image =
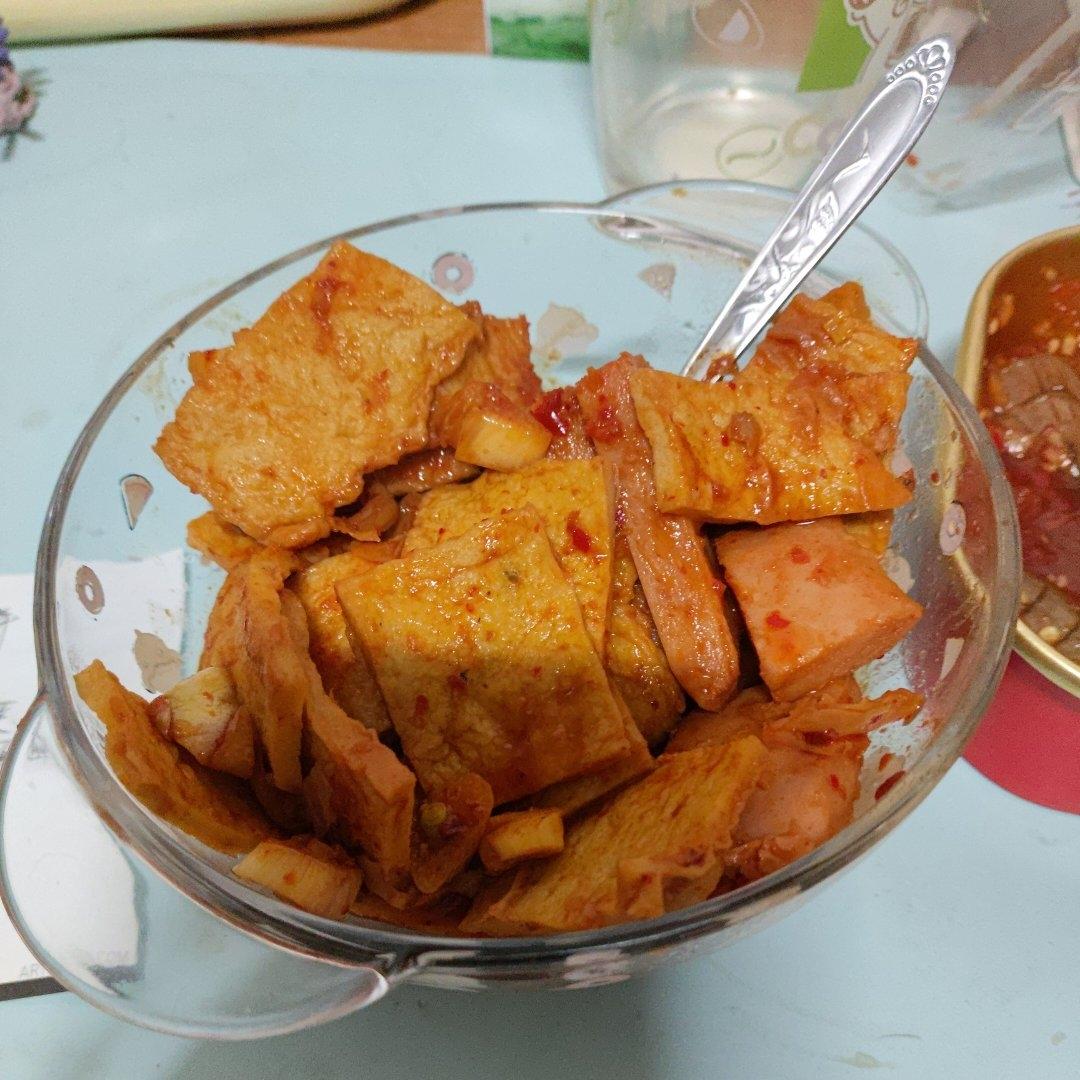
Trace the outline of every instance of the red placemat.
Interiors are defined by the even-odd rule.
[[[1053,684],[1014,652],[999,689],[963,756],[985,776],[1012,793],[1029,801],[1061,811],[1080,814],[1080,700]]]

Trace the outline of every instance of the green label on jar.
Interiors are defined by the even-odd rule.
[[[843,0],[822,0],[817,23],[800,76],[797,91],[809,91],[839,89],[854,85],[872,49],[859,26],[853,25],[848,20],[848,4]]]
[[[586,0],[486,0],[490,47],[493,55],[545,59],[589,60],[588,10]]]

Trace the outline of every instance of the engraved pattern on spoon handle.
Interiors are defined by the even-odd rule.
[[[953,67],[956,52],[949,38],[939,37],[922,42],[891,69],[811,175],[791,209],[750,266],[736,290],[684,368],[683,375],[706,380],[712,359],[727,352],[738,356],[857,217],[912,149],[934,112]]]

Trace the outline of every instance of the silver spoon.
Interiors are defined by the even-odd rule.
[[[684,367],[684,376],[713,381],[721,376],[713,361],[729,356],[737,357],[749,346],[768,321],[855,220],[908,155],[934,113],[953,68],[956,50],[949,36],[938,36],[922,42],[892,68],[847,126],[805,184],[785,218],[781,221]]]

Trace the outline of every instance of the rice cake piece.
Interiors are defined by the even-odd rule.
[[[380,556],[386,544],[357,544],[348,551],[328,558],[299,572],[290,585],[305,609],[309,634],[309,651],[327,692],[347,714],[377,732],[389,730],[390,718],[377,685],[365,658],[354,651],[336,591],[337,582],[362,575],[384,560]]]
[[[436,387],[430,417],[430,446],[443,447],[455,445],[460,415],[468,396],[459,394],[471,383],[485,384],[501,391],[510,402],[527,410],[540,398],[542,387],[531,362],[531,349],[528,320],[522,315],[512,318],[499,318],[485,314],[477,302],[468,300],[460,309],[476,328],[476,335],[466,352],[464,360],[459,369]]]
[[[464,398],[465,402],[456,431],[454,444],[457,457],[462,461],[501,472],[515,472],[543,459],[551,442],[551,434],[533,416],[530,411],[510,401],[502,391],[492,385],[472,383],[454,399]]]
[[[252,715],[257,735],[266,753],[274,784],[284,791],[298,793],[301,785],[300,751],[303,710],[308,681],[282,609],[281,596],[286,578],[296,568],[296,560],[289,552],[268,548],[258,552],[230,571],[221,587],[208,621],[200,667],[224,667],[231,677],[240,704]]]
[[[585,459],[593,457],[596,451],[588,434],[580,403],[573,387],[558,387],[547,392],[533,405],[532,415],[553,435],[546,456],[552,460]]]
[[[504,813],[491,818],[479,846],[479,856],[488,873],[497,874],[522,861],[546,857],[559,853],[564,845],[564,828],[561,812],[551,809],[531,809],[523,811]]]
[[[284,841],[272,840],[261,843],[233,868],[233,873],[240,879],[265,888],[284,901],[313,914],[328,918],[343,919],[360,890],[362,873],[340,848],[325,844],[313,837],[295,837]]]
[[[430,492],[423,499],[414,523],[405,537],[405,554],[457,537],[484,521],[531,505],[540,515],[556,559],[574,590],[592,640],[602,656],[605,645],[610,607],[614,523],[611,487],[600,458],[585,460],[543,460],[512,474],[486,473],[469,485],[444,487]]]
[[[497,805],[568,778],[600,769],[630,751],[622,712],[612,693],[573,592],[556,561],[539,515],[530,508],[484,522],[459,537],[380,566],[360,578],[339,583],[337,592],[347,619],[370,662],[405,752],[425,789],[437,789],[462,773],[475,772],[491,784]]]
[[[150,716],[148,702],[129,690],[98,660],[75,675],[76,690],[106,727],[105,751],[109,762],[124,787],[151,811],[215,849],[231,854],[245,853],[276,832],[235,779],[212,772],[187,757],[157,729]]]
[[[188,751],[201,765],[245,779],[252,778],[255,767],[254,724],[248,711],[239,705],[231,678],[225,668],[207,667],[178,682],[167,691],[149,703],[148,712],[155,725],[162,734]]]
[[[776,699],[791,701],[882,655],[908,632],[921,615],[922,607],[891,582],[873,553],[850,536],[840,521],[825,520],[803,524],[731,531],[717,541],[716,550],[726,578],[739,603],[761,665],[761,676]]]
[[[353,502],[360,494],[365,473],[394,463],[427,443],[429,413],[435,386],[457,369],[477,331],[472,321],[423,282],[382,259],[338,241],[312,272],[281,295],[251,327],[236,332],[232,346],[190,354],[193,383],[154,448],[172,474],[207,500],[222,517],[257,540],[298,548],[328,534],[333,508]]]
[[[758,778],[767,751],[753,735],[723,746],[705,745],[684,753],[665,755],[654,771],[616,796],[600,810],[567,827],[563,852],[543,864],[519,868],[507,889],[497,891],[494,899],[482,893],[462,928],[467,930],[496,933],[570,931],[604,926],[630,918],[648,918],[705,898],[718,881],[724,852],[732,845],[732,833]]]

